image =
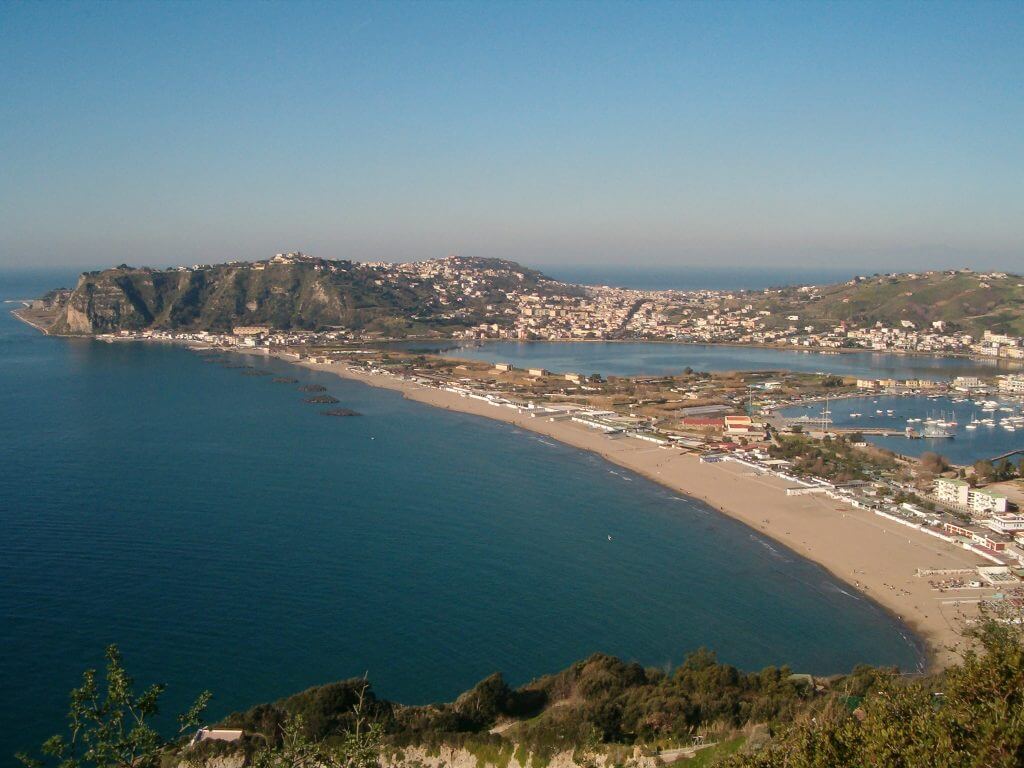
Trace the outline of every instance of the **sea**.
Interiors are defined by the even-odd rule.
[[[816,565],[707,507],[585,453],[495,421],[406,401],[400,394],[258,357],[238,357],[232,368],[175,345],[51,338],[14,319],[5,303],[0,318],[0,673],[5,689],[0,701],[0,755],[31,747],[61,727],[69,693],[87,667],[102,667],[104,646],[117,643],[137,683],[166,682],[165,715],[181,711],[200,690],[213,690],[210,718],[331,681],[367,673],[379,696],[412,704],[447,700],[496,670],[516,685],[599,651],[658,667],[672,666],[701,645],[745,670],[784,664],[811,674],[847,671],[862,662],[915,670],[922,664],[922,647],[900,622]],[[0,274],[0,300],[37,296],[52,286],[73,284],[74,272]],[[322,386],[358,417],[329,418],[293,384],[272,381],[276,375]]]

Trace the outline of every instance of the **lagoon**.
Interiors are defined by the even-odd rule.
[[[403,342],[402,348],[441,351],[450,356],[490,362],[509,362],[519,367],[542,367],[552,371],[622,376],[677,374],[687,367],[707,372],[763,370],[824,373],[867,378],[920,378],[944,381],[959,375],[994,375],[1002,371],[995,361],[869,352],[832,353],[789,349],[661,342],[553,341],[492,341],[480,343],[461,343]]]

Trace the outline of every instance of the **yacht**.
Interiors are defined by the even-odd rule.
[[[922,437],[927,438],[954,438],[952,429],[942,419],[929,418],[924,421],[922,432]]]

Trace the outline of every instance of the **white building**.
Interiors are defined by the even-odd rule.
[[[934,484],[933,492],[936,499],[941,502],[954,507],[977,514],[1005,513],[1007,509],[1007,499],[1001,495],[982,489],[974,489],[966,481],[949,478],[937,478]]]
[[[988,527],[997,532],[1012,535],[1019,532],[1024,532],[1024,515],[1014,514],[994,514],[991,519],[987,520],[985,523]]]
[[[1024,394],[1024,375],[1017,374],[1013,374],[999,377],[998,386],[1000,392],[1012,394]]]

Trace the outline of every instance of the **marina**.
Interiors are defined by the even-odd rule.
[[[1024,449],[1024,408],[1019,399],[985,397],[974,399],[958,396],[890,395],[870,395],[862,397],[838,399],[830,403],[828,429],[837,433],[860,433],[869,441],[898,453],[915,456],[928,451],[938,452],[955,464],[971,464],[980,459],[999,460],[1017,455]],[[791,423],[801,419],[812,426],[821,424],[821,405],[816,403],[782,409],[779,414]]]

